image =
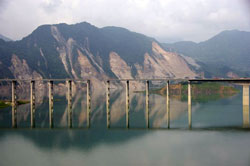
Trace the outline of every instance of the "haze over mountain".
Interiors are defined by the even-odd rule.
[[[212,77],[215,76],[219,77],[236,76],[236,75],[241,76],[250,76],[249,72],[250,70],[250,32],[235,30],[226,30],[211,38],[203,42],[197,43],[189,41],[175,42],[177,43],[169,44],[164,43],[163,45],[165,49],[171,51],[179,53],[192,58],[197,61],[203,67],[200,69],[205,71],[208,77]]]
[[[21,40],[12,42],[6,42],[0,39],[0,67],[1,71],[0,78],[78,78],[103,80],[109,78],[164,78],[168,77],[175,78],[183,78],[187,77],[192,78],[198,76],[195,72],[191,70],[185,59],[176,53],[168,52],[164,50],[159,42],[154,39],[138,33],[132,32],[126,29],[117,27],[110,27],[98,28],[86,22],[70,25],[65,24],[47,25],[40,26],[29,35]]]
[[[5,36],[0,34],[0,39],[4,40],[5,41],[13,41],[11,39]]]

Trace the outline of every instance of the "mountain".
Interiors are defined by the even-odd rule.
[[[170,50],[184,55],[192,58],[197,61],[204,68],[202,69],[211,75],[208,76],[226,76],[228,73],[230,76],[230,72],[240,76],[249,76],[250,64],[250,32],[235,30],[228,30],[222,32],[208,40],[204,41],[205,42],[196,43],[188,41],[184,41],[171,44],[162,44],[166,50]]]
[[[8,42],[9,41],[13,41],[7,37],[5,37],[5,36],[0,34],[0,39],[1,39]]]
[[[169,52],[163,49],[160,43],[153,38],[118,27],[110,27],[98,28],[86,22],[70,25],[65,24],[47,25],[40,26],[29,35],[21,40],[12,42],[6,42],[0,39],[0,68],[1,70],[0,77],[3,78],[75,78],[103,80],[109,78],[161,78],[165,77],[180,78],[188,77],[192,78],[198,76],[195,72],[191,70],[186,60],[181,56],[175,53]]]

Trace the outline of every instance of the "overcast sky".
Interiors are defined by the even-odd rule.
[[[49,24],[66,23],[71,24],[86,21],[98,27],[111,26],[120,26],[155,38],[162,42],[167,42],[185,40],[189,40],[198,42],[205,40],[222,31],[222,30],[235,29],[250,31],[250,10],[248,0],[0,0],[0,33],[12,39],[17,40],[21,39],[29,34],[40,25],[45,24]]]

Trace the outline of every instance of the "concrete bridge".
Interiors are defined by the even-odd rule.
[[[106,110],[107,124],[107,128],[110,128],[110,83],[113,81],[117,81],[124,82],[126,86],[126,98],[125,96],[126,104],[126,128],[129,128],[130,96],[130,87],[129,89],[130,82],[137,81],[141,81],[145,82],[145,91],[146,95],[145,99],[146,107],[146,127],[149,128],[149,81],[166,81],[166,103],[167,123],[167,127],[170,128],[170,90],[169,86],[171,81],[184,81],[188,83],[188,126],[191,130],[192,126],[192,107],[191,86],[193,83],[202,82],[221,82],[238,84],[243,86],[243,98],[242,102],[243,108],[243,127],[248,129],[249,125],[249,89],[250,79],[246,78],[234,79],[224,79],[219,79],[114,79],[106,80]],[[26,79],[0,79],[0,82],[11,82],[12,88],[11,92],[12,100],[12,127],[15,128],[17,127],[17,93],[16,95],[17,82],[30,82],[30,110],[31,120],[30,127],[35,129],[35,82],[40,81],[47,82],[49,89],[49,124],[50,128],[54,128],[54,124],[53,115],[54,109],[53,86],[55,81],[65,81],[67,86],[67,101],[68,127],[72,129],[72,82],[79,82],[86,83],[87,87],[87,123],[87,127],[90,128],[91,99],[91,80],[73,79],[44,79],[40,80]]]

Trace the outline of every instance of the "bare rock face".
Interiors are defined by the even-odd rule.
[[[51,26],[51,33],[55,40],[59,43],[59,47],[57,47],[57,50],[62,63],[63,63],[65,71],[68,73],[69,77],[73,77],[75,79],[83,79],[88,80],[86,79],[92,80],[92,84],[95,88],[96,89],[102,87],[103,81],[104,80],[108,78],[105,73],[103,69],[96,60],[92,53],[90,52],[88,38],[85,38],[85,42],[82,46],[71,38],[70,38],[66,41],[56,26]],[[77,54],[73,54],[72,50],[77,48]],[[77,62],[73,62],[73,57],[77,57]],[[79,71],[78,73],[75,71]]]
[[[152,49],[154,53],[155,57],[160,56],[160,54],[163,58],[161,62],[163,62],[160,64],[165,65],[161,67],[165,68],[166,67],[169,72],[173,73],[176,78],[182,78],[187,77],[192,78],[196,76],[196,74],[192,71],[191,70],[188,66],[186,62],[182,57],[177,54],[169,52],[166,51],[161,48],[157,43],[153,42],[152,45]]]
[[[44,78],[36,71],[32,71],[25,60],[21,60],[14,54],[13,53],[11,60],[12,65],[9,68],[9,69],[13,74],[16,79],[22,79],[20,80],[30,79],[41,80]],[[29,99],[30,96],[29,91],[30,86],[29,82],[21,81],[22,82],[18,82],[18,86],[17,91],[19,95],[19,98],[24,99]],[[41,102],[43,97],[44,97],[46,92],[45,87],[45,86],[42,81],[37,81],[35,85],[35,86],[37,92],[36,94],[37,102]]]
[[[108,77],[103,73],[105,72],[98,72],[94,66],[91,63],[87,56],[83,54],[80,50],[77,50],[78,54],[78,62],[80,66],[80,78],[87,80],[91,80],[91,83],[95,90],[98,91],[102,90],[105,85],[103,80]]]
[[[190,69],[186,62],[182,57],[177,54],[163,50],[157,43],[153,42],[152,45],[152,49],[153,53],[151,56],[149,53],[145,53],[144,57],[144,61],[142,65],[141,65],[137,63],[134,64],[136,69],[137,75],[134,77],[143,79],[164,78],[183,78],[187,77],[189,78],[193,78],[198,75]],[[110,66],[112,71],[116,76],[117,78],[122,79],[129,79],[133,78],[132,74],[131,73],[131,67],[129,67],[125,61],[116,53],[115,52],[111,52],[109,56],[110,60]]]
[[[150,55],[147,53],[145,53],[144,58],[144,62],[143,66],[139,65],[140,64],[135,64],[135,66],[137,70],[138,75],[136,76],[139,78],[164,78],[168,77],[173,78],[183,78],[187,77],[189,78],[193,78],[198,75],[197,74],[191,70],[188,66],[186,62],[182,57],[175,53],[169,52],[168,52],[163,49],[155,42],[152,43],[152,49],[153,53],[154,54]]]
[[[88,59],[88,57],[83,54],[80,50],[77,50],[78,54],[78,61],[80,65],[81,72],[80,74],[81,78],[85,78],[90,79],[90,77],[96,77],[98,76],[98,72],[97,71],[92,65]]]
[[[227,77],[232,78],[239,78],[239,76],[235,73],[231,71],[232,72],[228,72],[227,75]]]
[[[66,41],[63,37],[59,31],[56,26],[51,26],[51,33],[54,38],[55,38],[59,45],[59,48],[58,46],[57,50],[59,53],[60,58],[62,62],[67,73],[77,79],[78,78],[73,66],[73,62],[72,61],[73,57],[72,50],[75,43],[75,41],[71,38],[70,38]],[[67,61],[68,59],[69,63],[68,65]],[[71,68],[71,72],[69,68],[69,66]]]
[[[32,79],[41,80],[43,77],[36,71],[32,71],[28,65],[25,59],[21,60],[14,54],[13,55],[11,60],[12,64],[9,68],[10,70],[13,74],[16,79]]]
[[[132,75],[132,66],[129,66],[126,61],[122,59],[120,55],[116,52],[112,51],[109,54],[109,63],[110,69],[115,76],[119,79],[126,79],[139,78],[143,79],[164,78],[193,78],[198,75],[190,69],[188,65],[186,60],[182,57],[175,53],[165,51],[160,45],[153,41],[152,44],[152,53],[145,52],[144,56],[144,60],[143,64],[134,63],[129,65],[134,65],[136,75]],[[95,78],[96,79],[102,81],[106,79],[110,79],[104,71],[103,61],[102,57],[97,54],[96,57],[90,50],[90,45],[88,37],[85,37],[83,44],[78,43],[72,38],[65,39],[60,32],[56,26],[51,26],[51,33],[54,38],[58,43],[59,47],[57,49],[60,58],[65,70],[68,74],[74,78],[91,79]],[[77,49],[77,54],[78,55],[73,55],[72,49]],[[77,62],[73,62],[73,57],[77,56]]]
[[[122,59],[120,55],[116,52],[112,51],[109,54],[109,59],[110,69],[116,77],[116,78],[121,79],[142,78],[142,79],[163,78],[183,78],[187,77],[189,78],[193,78],[198,75],[190,69],[185,59],[176,53],[168,52],[161,48],[159,44],[153,41],[152,44],[152,53],[145,52],[144,56],[144,60],[143,64],[134,63],[129,65],[134,65],[136,70],[136,75],[132,76],[132,66],[129,66],[126,61]],[[56,26],[51,26],[51,33],[54,38],[58,43],[57,51],[67,73],[74,78],[96,78],[99,80],[109,79],[104,71],[103,61],[102,57],[97,54],[95,57],[90,50],[90,45],[88,37],[85,37],[83,44],[78,43],[72,38],[65,39],[60,32]],[[77,56],[78,65],[74,64],[73,60],[72,60],[74,56]],[[79,55],[73,55],[72,50],[77,47],[77,54]],[[81,71],[78,73],[75,71]]]
[[[196,60],[190,57],[186,56],[185,56],[181,54],[181,57],[185,59],[188,63],[189,64],[195,68],[196,69],[200,69],[201,67],[197,62]]]
[[[113,52],[112,51],[109,55],[110,66],[112,71],[116,76],[119,79],[129,79],[133,78],[131,73],[131,69],[127,64],[117,53]]]
[[[21,60],[14,54],[13,53],[11,60],[12,64],[9,68],[10,70],[13,74],[15,78],[20,79],[28,79],[32,78],[32,73],[25,59]]]

